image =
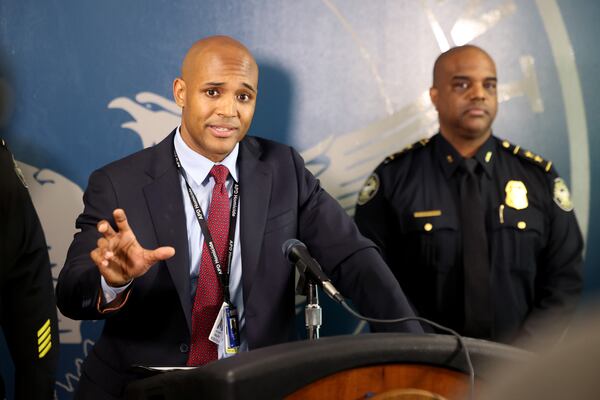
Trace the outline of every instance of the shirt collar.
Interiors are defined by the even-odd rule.
[[[440,162],[446,178],[450,178],[459,166],[463,157],[454,148],[439,132],[434,138],[434,144],[437,157]],[[497,150],[493,135],[490,136],[473,157],[478,161],[487,176],[491,177],[496,151]]]
[[[205,185],[208,181],[208,176],[210,171],[215,164],[225,165],[228,169],[231,176],[237,183],[238,180],[237,161],[239,150],[239,143],[237,143],[231,152],[227,155],[223,161],[216,163],[212,161],[191,149],[184,141],[181,134],[178,126],[174,139],[174,146],[181,163],[183,169],[188,179],[192,179],[197,185]]]
[[[439,161],[445,176],[448,180],[452,176],[460,164],[462,157],[446,139],[439,133],[432,138],[432,145],[434,146],[436,157]]]
[[[491,178],[493,165],[495,161],[497,151],[496,142],[491,134],[486,141],[480,148],[477,152],[474,157],[478,161],[488,178]]]

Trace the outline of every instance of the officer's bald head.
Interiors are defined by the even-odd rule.
[[[497,84],[496,67],[494,62],[487,52],[476,46],[467,45],[451,49],[439,56],[434,65],[433,78],[433,84],[430,90],[430,98],[437,111],[441,134],[464,156],[472,156],[491,134],[491,126],[497,112]]]
[[[483,55],[495,68],[495,64],[491,56],[486,51],[475,45],[464,45],[462,46],[454,47],[439,55],[434,63],[433,74],[433,87],[437,87],[442,79],[447,76],[448,73],[447,68],[450,63],[456,62],[457,58],[468,57],[475,55]]]

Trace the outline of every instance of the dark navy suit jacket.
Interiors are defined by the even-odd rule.
[[[136,377],[130,370],[131,365],[185,365],[190,338],[191,304],[188,247],[183,196],[173,156],[173,132],[161,143],[103,167],[92,174],[84,197],[85,209],[75,223],[81,231],[75,235],[57,285],[58,305],[63,314],[73,319],[105,319],[103,333],[85,362],[83,372],[87,378],[113,396],[119,396],[127,383]],[[343,295],[350,297],[363,315],[394,318],[414,315],[401,289],[372,242],[361,236],[353,222],[335,200],[321,188],[318,181],[305,167],[302,158],[291,147],[255,137],[246,137],[241,141],[238,162],[240,181],[242,280],[245,311],[245,334],[250,350],[294,339],[294,269],[282,254],[281,246],[287,239],[296,238],[304,242]],[[133,281],[127,302],[121,309],[104,315],[97,310],[97,303],[100,293],[100,273],[89,257],[99,237],[95,226],[100,219],[112,220],[112,210],[123,207],[128,217],[128,221],[142,247],[151,248],[169,245],[176,249],[175,256],[154,266],[144,275]],[[373,330],[390,330],[421,332],[420,326],[414,324],[373,326]]]

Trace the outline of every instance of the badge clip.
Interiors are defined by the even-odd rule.
[[[224,305],[223,312],[223,323],[224,321],[226,335],[225,336],[225,352],[228,354],[237,354],[239,351],[240,343],[240,339],[238,317],[237,309],[235,307],[228,305]]]

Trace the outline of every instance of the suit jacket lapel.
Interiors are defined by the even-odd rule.
[[[191,298],[189,270],[189,254],[185,214],[179,174],[176,168],[173,156],[173,145],[174,131],[167,138],[154,147],[154,158],[148,168],[147,173],[155,180],[143,188],[157,238],[160,246],[173,246],[176,250],[175,256],[165,261],[178,294],[191,333]]]
[[[260,160],[261,149],[259,144],[253,137],[246,137],[240,144],[240,150],[238,162],[240,175],[240,204],[241,210],[240,233],[242,264],[242,282],[244,305],[247,303],[258,268],[258,264],[264,236],[269,200],[271,196],[271,186],[272,182],[271,171],[268,165]]]

